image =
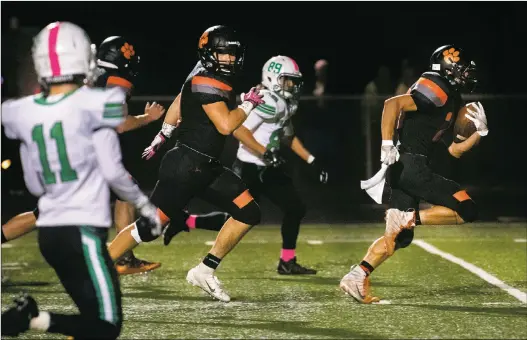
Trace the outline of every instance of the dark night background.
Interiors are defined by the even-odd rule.
[[[315,101],[306,99],[301,103],[296,123],[297,133],[316,156],[326,162],[333,181],[325,187],[312,181],[303,165],[293,158],[290,163],[301,193],[309,209],[307,220],[340,221],[363,220],[371,217],[364,205],[373,203],[359,188],[359,179],[366,179],[364,130],[359,95],[363,94],[366,84],[375,78],[381,64],[389,68],[393,90],[401,75],[401,61],[406,58],[417,74],[426,70],[431,53],[441,45],[453,43],[469,52],[478,67],[479,85],[470,101],[481,100],[486,109],[490,132],[480,145],[460,161],[444,170],[447,161],[439,150],[436,162],[442,170],[471,189],[476,200],[484,209],[483,218],[494,219],[499,216],[525,216],[525,188],[524,171],[521,167],[526,119],[527,89],[525,59],[527,52],[526,4],[519,2],[408,2],[402,3],[360,2],[247,2],[2,2],[2,100],[11,95],[14,81],[6,75],[14,69],[13,46],[21,46],[9,26],[10,18],[17,17],[25,35],[33,34],[50,22],[58,20],[71,21],[83,27],[97,46],[107,36],[122,35],[131,40],[141,58],[142,70],[133,95],[141,97],[131,103],[131,113],[140,114],[144,106],[143,96],[176,96],[183,82],[197,60],[196,47],[201,33],[210,26],[221,24],[232,26],[242,33],[248,46],[244,73],[240,76],[237,88],[241,92],[258,83],[262,65],[271,56],[279,54],[291,56],[297,61],[304,76],[305,94],[310,95],[315,81],[314,62],[323,58],[329,62],[328,95],[356,95],[347,99],[328,99],[324,108],[318,107]],[[161,125],[161,119],[140,130],[124,134],[122,140],[125,164],[147,191],[154,183],[160,156],[149,163],[140,159],[141,152],[150,142]],[[27,200],[19,165],[16,144],[2,135],[2,159],[11,158],[14,166],[2,172],[2,220],[32,206]],[[373,159],[378,159],[379,121],[372,119]],[[225,164],[229,165],[234,156],[234,142],[230,140],[224,158]],[[275,210],[270,208],[268,216],[272,221]],[[198,203],[196,209],[208,210]],[[167,108],[171,101],[161,101]],[[379,169],[374,161],[373,172]],[[501,206],[492,205],[499,199]]]

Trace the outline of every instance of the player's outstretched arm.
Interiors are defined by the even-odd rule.
[[[160,130],[151,143],[143,152],[142,157],[148,160],[153,157],[156,153],[166,141],[168,139],[172,136],[173,131],[178,127],[181,121],[181,110],[180,105],[181,93],[179,93],[170,106],[163,122],[161,132]]]
[[[292,140],[290,148],[301,158],[309,164],[310,164],[316,176],[320,182],[324,184],[328,182],[328,171],[325,170],[325,166],[318,161],[315,161],[315,157],[306,149],[300,140],[296,135]]]
[[[148,101],[145,106],[145,110],[143,115],[136,115],[138,116],[128,115],[125,121],[120,125],[116,129],[118,133],[122,133],[133,130],[137,129],[159,119],[165,112],[165,108],[161,105],[155,102],[154,101],[151,105]]]
[[[300,158],[309,163],[311,163],[314,158],[311,153],[307,150],[297,136],[295,136],[292,140],[292,141],[290,146],[293,152],[297,154]]]

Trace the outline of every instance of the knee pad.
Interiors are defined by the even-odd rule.
[[[149,242],[154,240],[158,238],[160,236],[153,236],[151,232],[150,222],[145,218],[141,216],[135,223],[135,230],[132,230],[132,235],[134,238],[138,243],[143,242]],[[138,235],[139,241],[137,238]],[[137,235],[133,234],[137,233]]]
[[[476,204],[472,199],[468,199],[458,203],[458,206],[456,211],[462,219],[466,222],[474,222],[477,218],[478,213]]]
[[[259,224],[261,220],[261,214],[259,206],[254,199],[242,208],[236,210],[232,212],[231,216],[236,220],[252,226]]]
[[[402,230],[396,238],[395,243],[396,243],[395,247],[395,251],[396,250],[400,248],[404,248],[408,247],[411,243],[413,239],[414,235],[414,230],[413,228],[411,229],[406,229]]]

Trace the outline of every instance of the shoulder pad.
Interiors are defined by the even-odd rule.
[[[211,77],[200,73],[192,77],[191,82],[191,89],[193,93],[206,94],[210,95],[214,95],[228,99],[230,91],[232,91],[232,86],[220,80]]]
[[[448,99],[449,93],[449,88],[447,80],[442,77],[438,74],[434,72],[424,72],[421,76],[417,81],[412,87],[411,93],[417,92],[422,95],[437,107],[441,107],[445,105]]]
[[[271,119],[275,117],[279,113],[282,111],[282,106],[280,100],[280,98],[268,90],[261,90],[260,93],[263,94],[263,99],[265,103],[257,106],[254,110],[256,114],[265,119]]]

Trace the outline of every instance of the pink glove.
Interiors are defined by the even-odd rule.
[[[154,156],[161,146],[165,143],[167,138],[164,136],[162,132],[159,132],[155,137],[152,143],[143,151],[142,158],[146,158],[146,160],[148,160]]]
[[[255,107],[261,104],[265,103],[263,99],[263,95],[260,95],[259,89],[255,88],[257,87],[252,87],[248,93],[246,94],[242,94],[242,101],[244,102],[246,101],[252,103]]]
[[[239,108],[243,109],[247,115],[251,112],[253,108],[261,104],[263,104],[266,102],[262,99],[264,95],[260,95],[259,91],[256,87],[252,87],[248,93],[242,93],[241,96],[242,102],[239,106]]]

